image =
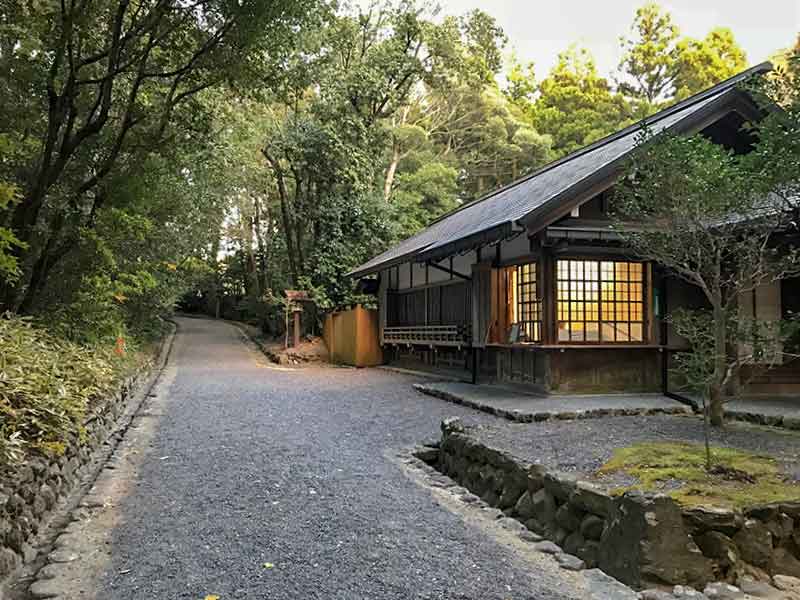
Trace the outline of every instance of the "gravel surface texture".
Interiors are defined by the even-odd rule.
[[[566,421],[551,421],[527,424],[505,423],[501,425],[485,424],[476,428],[474,433],[487,445],[510,452],[521,459],[542,464],[558,470],[586,475],[592,474],[610,458],[615,448],[628,446],[638,442],[675,440],[703,443],[702,421],[699,417],[656,415],[649,416],[615,417]],[[731,421],[722,429],[713,429],[711,437],[712,444],[768,454],[780,460],[785,471],[800,481],[800,433],[776,428],[769,428]]]
[[[171,363],[176,370],[150,448],[142,448],[142,465],[128,495],[115,508],[119,516],[111,537],[111,561],[95,597],[106,600],[140,598],[201,600],[206,597],[262,599],[549,599],[577,597],[554,574],[532,571],[511,550],[435,502],[428,490],[412,482],[392,458],[395,450],[438,437],[441,418],[461,415],[467,424],[502,425],[496,418],[417,393],[410,388],[415,378],[383,371],[326,368],[292,369],[267,366],[265,359],[243,343],[237,329],[228,323],[182,318]]]

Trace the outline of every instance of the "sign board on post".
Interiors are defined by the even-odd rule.
[[[299,346],[300,342],[300,333],[301,323],[300,314],[302,311],[302,307],[298,306],[292,307],[293,317],[293,345],[295,348]],[[285,290],[286,297],[289,302],[296,302],[311,301],[310,297],[307,291],[301,290]],[[288,309],[287,311],[287,328],[288,326]]]
[[[288,300],[293,301],[311,301],[310,297],[307,291],[301,290],[285,290],[285,293]]]

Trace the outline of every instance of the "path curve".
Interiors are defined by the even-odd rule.
[[[108,556],[91,588],[83,587],[81,596],[104,600],[155,599],[203,600],[207,596],[256,599],[552,599],[588,597],[575,574],[533,562],[453,509],[438,503],[431,491],[415,482],[392,457],[394,451],[437,437],[441,418],[457,414],[468,421],[492,422],[495,418],[419,394],[412,389],[413,377],[383,371],[322,367],[292,370],[273,367],[243,340],[240,330],[228,323],[183,317],[164,382],[136,425],[122,461],[134,466],[123,486],[126,469],[110,470],[110,487],[121,491],[109,509],[107,538]]]

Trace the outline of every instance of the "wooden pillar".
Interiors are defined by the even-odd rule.
[[[380,345],[384,346],[384,332],[387,322],[388,301],[389,287],[390,287],[391,269],[381,273],[379,281],[379,293],[378,297],[379,317],[379,321],[378,325],[379,329],[379,337]]]
[[[293,345],[296,349],[300,344],[300,311],[295,310],[293,316]]]
[[[542,276],[539,290],[542,300],[542,342],[545,344],[552,344],[556,342],[557,338],[557,288],[555,260],[549,248],[542,248],[542,253],[539,262],[539,266]]]

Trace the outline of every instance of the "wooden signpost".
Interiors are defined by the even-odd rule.
[[[299,302],[310,301],[310,297],[307,291],[301,290],[285,290],[287,301],[286,326],[287,328],[287,346],[288,344],[288,314],[291,310],[293,314],[293,347],[297,348],[300,343],[300,338],[301,320],[300,316],[303,310]]]

